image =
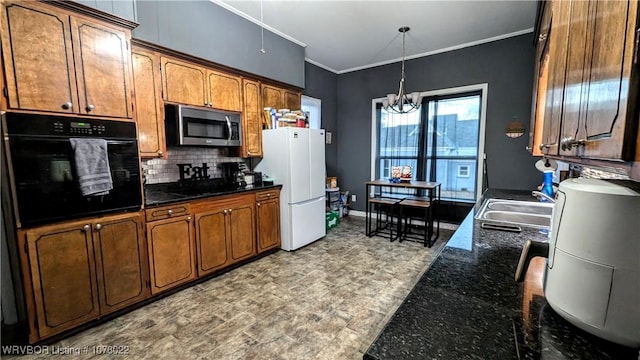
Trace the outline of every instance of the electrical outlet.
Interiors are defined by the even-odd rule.
[[[357,195],[353,194],[351,196],[351,202],[355,203],[356,201],[356,196]]]

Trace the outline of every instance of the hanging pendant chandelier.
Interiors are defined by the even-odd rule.
[[[403,38],[402,48],[401,77],[399,85],[399,89],[397,94],[388,94],[382,101],[382,105],[385,110],[389,112],[400,114],[411,112],[420,108],[421,98],[420,94],[417,91],[410,94],[406,94],[405,87],[405,37],[410,28],[405,26],[398,29],[398,31],[402,33],[402,40]]]

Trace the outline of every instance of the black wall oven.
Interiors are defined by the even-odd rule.
[[[65,117],[10,113],[5,113],[2,118],[2,124],[8,161],[10,184],[2,184],[11,186],[16,209],[17,227],[26,227],[77,218],[117,212],[140,210],[142,203],[140,168],[135,122],[71,118]],[[108,158],[113,188],[103,195],[83,196],[79,186],[74,153],[70,142],[70,138],[98,138],[106,140]]]

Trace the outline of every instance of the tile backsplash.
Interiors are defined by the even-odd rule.
[[[572,177],[590,178],[599,179],[629,179],[628,175],[621,169],[610,167],[612,168],[599,168],[591,167],[575,164],[571,164],[570,169],[572,173]]]
[[[235,149],[230,148],[216,147],[209,148],[201,147],[167,147],[167,159],[151,159],[142,161],[142,167],[147,184],[174,182],[179,180],[179,168],[177,164],[188,163],[199,167],[202,163],[206,163],[210,168],[208,172],[211,178],[218,178],[223,176],[222,171],[217,164],[231,162],[245,162],[245,159],[238,157]]]

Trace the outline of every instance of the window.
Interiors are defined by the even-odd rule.
[[[458,177],[469,177],[469,166],[467,165],[459,165],[458,168]]]
[[[406,114],[394,114],[382,109],[382,105],[374,100],[374,110],[375,132],[373,136],[372,178],[389,178],[391,166],[409,166],[413,169],[412,180],[435,181],[442,183],[442,198],[449,200],[475,202],[481,191],[481,174],[478,174],[479,154],[483,153],[482,133],[484,124],[484,107],[486,103],[483,98],[487,87],[483,85],[459,88],[423,94],[421,110]]]
[[[301,111],[309,113],[309,127],[313,129],[321,129],[321,100],[314,98],[308,96],[302,95],[301,100]]]

